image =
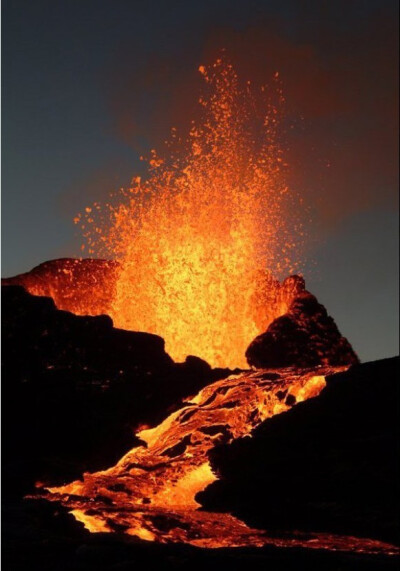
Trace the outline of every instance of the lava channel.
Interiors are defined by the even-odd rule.
[[[398,552],[397,547],[375,540],[328,534],[295,533],[284,537],[269,537],[267,532],[250,528],[243,522],[229,514],[208,512],[201,509],[195,498],[196,494],[216,479],[208,460],[208,451],[219,443],[228,443],[237,438],[247,435],[264,420],[291,407],[286,403],[299,402],[318,395],[325,385],[325,376],[346,368],[321,367],[313,370],[280,369],[245,372],[210,384],[154,428],[143,430],[137,434],[144,444],[129,451],[114,467],[94,473],[85,473],[82,481],[75,481],[64,486],[43,488],[39,495],[51,501],[59,501],[91,532],[121,532],[146,540],[164,543],[179,542],[206,548],[274,545],[281,547],[302,547],[359,552],[394,554]]]

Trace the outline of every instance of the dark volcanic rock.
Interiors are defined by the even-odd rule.
[[[398,459],[399,399],[399,358],[394,358],[351,367],[347,372],[334,375],[327,379],[327,386],[317,397],[297,405],[290,410],[267,420],[252,432],[252,436],[236,440],[232,444],[218,447],[210,452],[213,469],[221,478],[196,497],[206,509],[233,513],[251,525],[269,530],[290,529],[322,531],[383,539],[394,543],[399,541],[399,463]]]
[[[81,317],[56,309],[53,299],[29,295],[21,286],[2,286],[2,344],[3,450],[3,495],[15,493],[20,494],[29,492],[37,479],[50,483],[62,482],[79,477],[84,472],[109,467],[138,442],[133,431],[141,424],[153,425],[159,422],[172,410],[179,407],[182,399],[195,394],[208,383],[228,375],[230,371],[214,371],[202,360],[192,357],[182,364],[174,363],[165,351],[163,339],[155,335],[115,329],[109,316]]]
[[[291,304],[286,314],[274,320],[265,332],[254,339],[246,351],[246,357],[249,365],[258,368],[273,368],[293,366],[302,367],[307,367],[319,365],[344,365],[357,363],[358,359],[349,342],[340,333],[333,319],[328,315],[326,310],[311,293],[304,291],[298,295]]]

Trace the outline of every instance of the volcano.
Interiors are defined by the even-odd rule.
[[[149,152],[147,177],[134,176],[129,187],[114,194],[107,203],[87,206],[75,219],[83,234],[82,250],[90,257],[56,259],[3,281],[3,398],[7,408],[3,424],[7,439],[4,451],[6,527],[10,568],[73,569],[180,568],[214,563],[218,568],[265,567],[280,569],[363,568],[393,568],[399,553],[394,499],[398,491],[395,427],[397,419],[397,359],[362,365],[348,340],[344,338],[327,310],[308,289],[298,270],[306,230],[299,216],[301,200],[284,182],[287,168],[279,131],[285,101],[278,73],[269,88],[241,82],[232,66],[220,57],[212,66],[198,68],[204,80],[200,120],[193,121],[186,139],[172,130],[166,153]]]

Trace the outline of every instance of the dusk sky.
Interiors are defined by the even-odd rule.
[[[398,0],[331,1],[283,0],[125,0],[2,0],[2,276],[13,276],[52,258],[80,256],[81,239],[72,218],[93,200],[103,201],[111,190],[127,185],[134,174],[143,173],[140,155],[161,144],[173,125],[184,130],[193,114],[200,85],[198,65],[211,62],[224,47],[241,77],[265,83],[279,70],[287,102],[287,155],[290,166],[289,185],[303,196],[311,215],[304,273],[308,289],[326,306],[363,361],[398,354]]]

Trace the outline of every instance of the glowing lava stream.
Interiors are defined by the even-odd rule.
[[[309,535],[305,538],[298,534],[289,538],[268,537],[266,532],[249,528],[246,524],[228,514],[200,511],[194,496],[216,478],[209,465],[207,453],[213,446],[248,434],[265,419],[289,408],[285,401],[290,394],[298,402],[318,395],[325,385],[325,376],[342,369],[324,367],[314,370],[251,371],[216,382],[204,388],[182,408],[168,416],[161,424],[151,429],[142,430],[138,435],[146,444],[130,450],[113,468],[95,473],[85,473],[83,481],[76,481],[64,486],[48,488],[43,497],[53,501],[59,501],[92,532],[121,532],[147,540],[161,542],[181,542],[203,547],[259,546],[270,544],[284,547],[302,545],[307,547],[358,551],[394,553],[397,549],[378,541],[321,534]]]

